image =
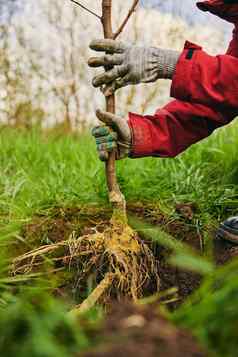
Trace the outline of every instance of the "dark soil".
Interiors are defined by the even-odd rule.
[[[103,231],[110,217],[110,211],[103,210],[93,207],[81,208],[83,207],[63,208],[57,207],[48,212],[36,215],[31,222],[27,224],[22,228],[21,237],[22,237],[21,241],[14,241],[13,243],[12,252],[14,256],[21,255],[28,251],[43,245],[55,243],[65,240],[68,240],[72,234],[79,236],[94,233],[96,226],[98,231]]]
[[[121,303],[113,308],[107,319],[103,328],[100,332],[98,337],[104,342],[95,349],[83,355],[83,357],[127,357],[129,356],[144,357],[203,357],[207,355],[190,333],[184,330],[177,328],[168,321],[158,310],[158,306],[136,306],[129,304],[125,304]]]
[[[191,223],[195,210],[197,210],[196,206],[192,204],[185,205],[177,205],[176,210],[178,214],[178,218],[171,218],[164,215],[159,208],[156,209],[152,206],[148,206],[144,207],[143,205],[131,206],[129,208],[130,212],[140,219],[160,228],[163,227],[163,230],[175,238],[189,245],[197,251],[202,253],[203,245],[203,240],[200,234],[194,228]],[[164,291],[175,287],[178,289],[177,300],[169,304],[170,309],[176,309],[186,298],[188,296],[200,286],[201,280],[201,276],[197,274],[177,268],[168,263],[168,259],[171,254],[169,250],[161,246],[157,246],[155,253],[160,263],[159,266],[159,273],[161,280],[161,290]]]
[[[209,248],[217,265],[223,265],[238,255],[238,246],[224,240],[216,238],[216,227],[207,227],[206,232],[209,237],[209,247],[206,248],[202,232],[198,231],[193,223],[197,216],[199,218],[199,211],[197,205],[193,203],[186,203],[184,204],[177,204],[175,210],[177,214],[176,218],[166,217],[161,211],[159,207],[157,210],[154,206],[139,204],[130,206],[129,211],[141,219],[142,219],[155,226],[163,227],[163,230],[175,238],[187,244],[194,249],[200,254],[203,255]],[[158,258],[160,263],[159,268],[159,273],[161,280],[161,291],[174,287],[178,287],[178,298],[176,302],[172,302],[169,306],[172,310],[176,308],[192,293],[201,285],[201,277],[200,275],[171,266],[168,262],[168,257],[171,255],[169,250],[160,246],[155,253]]]
[[[70,235],[73,234],[78,237],[82,235],[94,233],[96,227],[99,232],[103,232],[108,225],[109,219],[111,215],[110,210],[107,211],[93,207],[75,208],[56,208],[46,215],[39,215],[34,218],[31,223],[26,225],[22,231],[23,240],[17,243],[12,250],[14,256],[22,254],[41,245],[56,243],[60,241],[69,239]],[[175,238],[189,245],[199,253],[204,255],[204,240],[201,232],[196,229],[193,223],[194,216],[196,216],[198,210],[195,204],[190,203],[188,204],[180,204],[175,207],[177,214],[176,218],[167,217],[162,213],[160,209],[154,206],[139,204],[128,206],[129,213],[134,215],[156,226],[160,227]],[[159,262],[159,273],[161,280],[161,290],[166,291],[167,289],[176,287],[178,289],[177,300],[169,305],[171,309],[177,308],[188,296],[200,286],[201,280],[201,275],[175,268],[168,263],[168,259],[170,252],[166,248],[156,245],[153,249],[155,255]],[[209,237],[212,242],[215,261],[220,265],[224,264],[232,258],[238,255],[238,247],[230,243],[215,238],[215,228],[209,230]],[[70,291],[76,282],[70,278],[67,282],[66,275],[62,275],[61,283],[57,286],[56,291],[60,295],[64,296],[66,291]],[[147,296],[155,293],[155,287],[152,286],[148,288]],[[67,261],[58,262],[57,268],[67,266]],[[71,277],[77,275],[71,271]],[[77,274],[81,274],[78,270]]]
[[[106,320],[104,327],[98,331],[97,340],[102,340],[103,344],[99,345],[96,350],[86,353],[83,357],[126,357],[134,354],[138,357],[172,357],[207,356],[195,339],[186,331],[177,328],[164,317],[158,310],[158,305],[136,306],[120,302],[113,307]],[[96,228],[99,232],[103,232],[108,225],[111,214],[110,210],[106,211],[92,207],[93,208],[56,208],[47,215],[39,215],[33,219],[31,223],[22,228],[22,240],[17,242],[13,250],[15,256],[24,253],[41,245],[56,243],[63,240],[67,240],[73,233],[77,237],[82,235],[94,233]],[[200,232],[194,224],[194,220],[199,216],[196,205],[190,204],[180,204],[175,207],[176,213],[174,217],[166,217],[159,208],[147,205],[138,204],[128,207],[129,213],[145,221],[161,228],[175,238],[189,245],[202,255],[209,249],[209,254],[213,254],[217,264],[222,265],[238,255],[238,247],[228,242],[216,239],[215,228],[209,228],[206,232],[209,238],[208,247],[204,242],[203,232]],[[148,242],[153,249],[155,255],[159,262],[159,273],[161,280],[161,290],[165,291],[171,288],[178,287],[177,300],[167,304],[168,308],[175,309],[192,293],[200,286],[201,276],[172,266],[167,262],[171,252],[158,244],[155,246]],[[73,303],[78,300],[79,295],[85,293],[86,287],[82,287],[82,291],[78,288],[73,292],[75,286],[75,272],[71,271],[67,278],[68,270],[65,260],[57,267],[63,267],[62,277],[58,278],[59,282],[53,291],[55,295],[64,299],[70,299]],[[155,287],[149,286],[147,296],[156,293]],[[76,299],[72,300],[72,294]],[[78,270],[76,274],[81,274]]]

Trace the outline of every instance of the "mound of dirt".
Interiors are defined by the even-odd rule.
[[[50,215],[39,215],[33,218],[32,222],[23,227],[21,236],[24,238],[20,241],[16,241],[12,250],[12,254],[14,258],[42,246],[56,244],[69,239],[72,236],[78,237],[84,235],[92,234],[105,231],[109,225],[110,209],[107,210],[94,207],[82,207],[61,208],[59,207],[51,210]],[[204,244],[203,232],[199,232],[197,228],[192,220],[197,211],[197,207],[191,204],[182,204],[175,206],[179,216],[172,219],[164,214],[159,207],[137,203],[137,204],[127,206],[130,214],[142,220],[160,228],[171,235],[176,239],[189,245],[199,253],[203,255],[207,248]],[[160,277],[160,288],[162,292],[175,287],[178,289],[177,300],[167,304],[170,309],[175,309],[192,293],[200,286],[201,280],[201,276],[192,272],[177,268],[168,264],[168,259],[171,253],[168,249],[156,244],[152,244],[144,239],[153,252],[155,257],[158,262],[158,273]],[[59,292],[63,296],[67,295],[79,302],[87,288],[84,284],[79,284],[81,276],[81,268],[82,258],[80,262],[72,260],[67,250],[60,256],[57,255],[53,267],[51,264],[50,269],[64,269],[61,273],[57,272],[57,276],[62,275],[59,280],[56,289],[56,296]],[[209,249],[213,248],[213,252],[215,260],[218,265],[223,265],[234,257],[238,256],[238,247],[230,243],[215,238],[215,228],[213,227],[206,231],[212,241]],[[152,283],[146,289],[146,297],[157,292],[157,285]],[[89,277],[93,283],[98,282],[94,274]],[[102,267],[102,275],[104,271]]]
[[[137,306],[130,304],[120,303],[122,304],[114,306],[105,323],[99,337],[103,342],[94,351],[90,351],[83,355],[83,357],[125,357],[129,356],[144,357],[203,357],[207,355],[206,353],[191,334],[184,330],[177,328],[168,321],[158,310],[158,306]]]

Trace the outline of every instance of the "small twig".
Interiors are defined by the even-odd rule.
[[[115,39],[122,33],[128,22],[133,13],[134,13],[139,2],[139,0],[134,0],[132,5],[126,17],[116,32],[114,33],[113,38],[114,39]]]
[[[99,19],[101,22],[101,16],[100,16],[96,13],[80,3],[78,1],[74,0],[69,0],[72,2],[75,4],[76,4],[86,11],[93,15]]]

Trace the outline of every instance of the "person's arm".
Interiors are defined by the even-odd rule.
[[[131,113],[129,115],[129,124],[132,134],[132,143],[130,157],[135,158],[148,156],[169,157],[175,157],[193,144],[207,137],[216,129],[229,123],[238,113],[238,107],[236,112],[228,111],[221,112],[203,105],[175,100],[156,112],[155,116],[143,116]]]
[[[129,118],[122,118],[112,114],[98,110],[97,115],[98,119],[106,124],[106,126],[99,126],[94,128],[92,133],[95,137],[98,151],[100,159],[104,161],[108,159],[108,153],[116,149],[116,159],[122,159],[127,157],[136,158],[149,156],[164,157],[175,157],[193,144],[207,137],[217,128],[228,123],[233,118],[238,114],[238,110],[234,112],[227,111],[223,112],[219,112],[203,105],[190,103],[174,100],[163,108],[157,111],[154,116],[144,116],[132,113],[129,113]]]
[[[118,158],[123,158],[129,156],[133,158],[149,156],[168,157],[174,157],[185,150],[193,144],[207,137],[217,128],[227,124],[238,115],[238,105],[234,108],[230,106],[222,105],[214,105],[210,106],[202,104],[189,102],[181,100],[174,100],[163,108],[158,110],[154,116],[146,116],[130,113],[128,123],[131,130],[131,137],[128,142],[128,131],[122,128],[118,131],[118,118],[115,117],[114,122],[113,129],[119,133],[118,152]],[[181,56],[178,64],[181,68],[181,88],[182,86],[183,77],[189,77],[182,70],[181,61],[187,61],[191,67],[192,61],[191,61],[195,51],[203,52],[200,47],[187,42],[183,53]],[[112,141],[109,127],[106,134],[96,131],[98,150],[101,157],[105,157],[105,151],[110,151],[112,146]],[[234,31],[233,38],[231,42],[227,53],[231,59],[237,61],[238,52],[237,39],[237,31]],[[110,126],[108,115],[105,113],[99,119],[105,122]],[[200,77],[199,79],[203,84],[207,77]],[[128,120],[123,119],[126,125]],[[175,72],[178,72],[176,67]],[[104,121],[102,117],[105,117]]]
[[[171,90],[171,96],[179,100],[206,105],[207,106],[216,108],[219,110],[232,109],[234,110],[238,108],[238,58],[237,58],[230,54],[214,56],[209,55],[199,47],[191,43],[187,42],[184,50],[180,57],[173,75]]]
[[[133,142],[130,157],[156,156],[165,157],[174,157],[185,150],[193,144],[209,136],[215,129],[227,124],[235,118],[238,114],[238,104],[235,109],[230,108],[218,108],[216,104],[210,107],[206,105],[196,103],[186,102],[179,100],[174,100],[163,108],[158,110],[154,116],[142,116],[135,114],[129,114],[129,123],[132,132]],[[183,62],[188,61],[186,65],[192,70],[192,66],[189,57],[193,56],[195,51],[202,50],[197,46],[186,42],[185,50],[178,63],[180,68],[176,69],[177,75],[181,73],[181,80],[179,83],[183,88],[187,86],[190,79],[188,73],[183,73]],[[228,47],[227,55],[235,57],[234,59],[237,63],[238,51],[238,25],[233,32],[233,38]],[[201,76],[198,81],[203,88],[207,76]],[[178,78],[174,78],[174,85],[176,85]],[[186,83],[183,82],[184,75],[187,79]],[[203,100],[207,102],[208,98],[203,96]]]

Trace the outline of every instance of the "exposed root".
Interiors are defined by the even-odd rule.
[[[88,297],[88,298],[83,301],[83,303],[77,306],[72,310],[70,312],[71,315],[76,316],[85,312],[91,309],[99,300],[106,292],[109,288],[116,276],[116,275],[111,273],[107,273],[104,278],[100,283]]]
[[[13,263],[12,270],[13,274],[27,274],[35,270],[48,261],[52,264],[60,261],[70,269],[73,268],[77,270],[75,288],[82,287],[86,288],[89,277],[93,275],[98,286],[91,297],[88,298],[83,306],[92,305],[92,301],[106,301],[108,297],[119,298],[123,296],[127,296],[135,300],[143,296],[143,291],[153,282],[159,290],[158,262],[155,259],[151,250],[125,222],[121,223],[120,220],[114,220],[106,230],[102,233],[97,232],[91,235],[87,235],[77,238],[73,234],[69,240],[41,247],[16,258]],[[105,283],[112,275],[109,286]]]

